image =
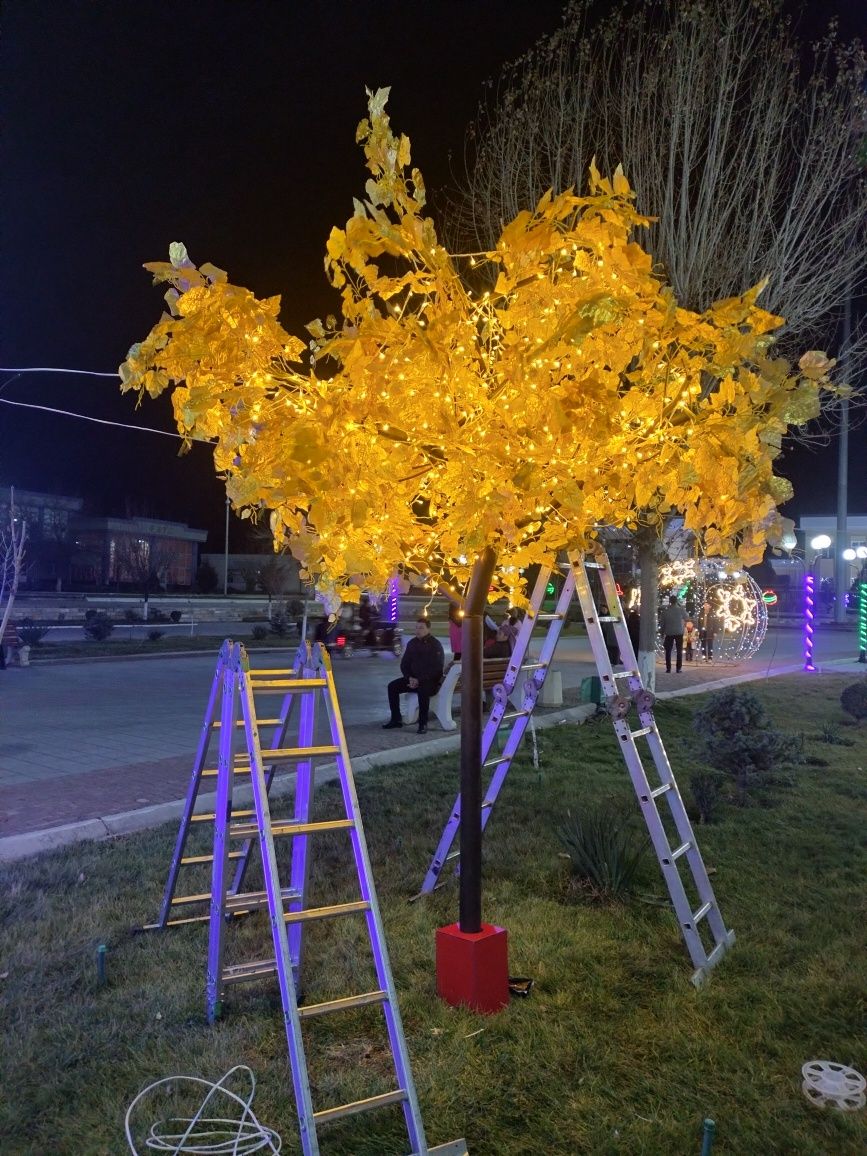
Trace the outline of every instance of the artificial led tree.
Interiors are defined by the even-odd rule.
[[[168,288],[169,310],[121,366],[122,388],[155,396],[171,388],[178,429],[186,438],[213,441],[216,469],[241,517],[269,516],[277,549],[288,547],[331,605],[358,600],[363,589],[383,590],[398,566],[471,591],[465,616],[462,781],[467,803],[462,823],[474,844],[461,862],[461,928],[471,934],[480,928],[479,838],[481,617],[484,601],[506,595],[514,606],[525,602],[519,571],[535,563],[550,564],[563,549],[586,550],[600,525],[630,526],[678,511],[708,551],[755,563],[782,532],[776,507],[792,491],[772,470],[789,423],[803,424],[817,413],[829,363],[822,354],[806,354],[797,373],[772,354],[773,333],[783,322],[756,305],[761,285],[699,313],[680,308],[635,235],[648,222],[634,210],[632,191],[620,168],[608,180],[591,167],[588,194],[548,194],[509,223],[489,252],[451,254],[443,247],[426,209],[423,179],[411,165],[408,137],[393,135],[385,109],[388,89],[369,95],[369,117],[358,128],[371,176],[350,220],[329,236],[324,268],[340,297],[339,313],[309,325],[308,343],[286,332],[278,321],[280,298],[260,300],[212,265],[194,266],[182,245],[172,246],[171,262],[146,265]]]

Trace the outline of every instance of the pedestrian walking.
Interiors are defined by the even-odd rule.
[[[682,669],[684,632],[687,619],[686,611],[679,603],[675,594],[669,596],[669,604],[663,608],[660,616],[661,628],[663,636],[666,672],[671,673],[672,650],[676,649],[676,672],[680,673]]]

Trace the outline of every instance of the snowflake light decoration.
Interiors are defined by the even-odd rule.
[[[720,559],[673,561],[660,568],[660,605],[664,604],[671,593],[676,593],[698,631],[700,627],[705,603],[710,604],[715,626],[712,654],[714,662],[740,662],[752,657],[762,644],[767,630],[768,614],[761,589],[748,573],[731,562]],[[695,661],[703,660],[703,647],[696,648]],[[661,652],[662,640],[660,636],[657,647]]]

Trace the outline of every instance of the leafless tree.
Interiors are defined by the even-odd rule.
[[[23,570],[27,537],[27,526],[25,521],[17,516],[14,495],[14,488],[10,488],[9,523],[0,530],[0,640],[3,635],[10,620],[13,606]]]
[[[780,345],[783,353],[833,347],[844,302],[867,284],[867,63],[862,45],[841,43],[833,25],[817,43],[806,45],[784,13],[782,0],[645,0],[594,22],[590,0],[574,0],[565,9],[563,25],[508,68],[484,104],[468,138],[466,176],[455,202],[459,247],[489,249],[505,223],[536,202],[548,188],[584,187],[591,158],[605,174],[621,163],[637,194],[639,210],[655,218],[646,241],[682,304],[696,311],[769,278],[761,304],[786,319]],[[867,361],[867,333],[862,326],[848,349],[847,374],[855,381]]]
[[[459,250],[491,249],[504,225],[520,211],[534,206],[547,189],[583,188],[592,158],[603,173],[612,173],[620,162],[637,193],[638,210],[654,218],[643,240],[684,306],[698,311],[767,279],[761,305],[786,319],[778,343],[781,353],[795,358],[808,348],[834,349],[845,303],[867,287],[867,57],[860,43],[842,44],[833,25],[818,42],[806,45],[784,13],[783,0],[649,0],[638,6],[625,4],[596,21],[591,0],[574,0],[565,7],[563,25],[508,68],[490,93],[469,133],[465,180],[453,200],[453,246]],[[652,686],[659,542],[653,525],[637,535],[642,577],[641,667]],[[857,382],[867,363],[867,328],[863,324],[840,353],[847,382]],[[818,427],[798,436],[826,438],[837,413],[832,401]]]
[[[125,537],[118,542],[115,558],[115,577],[124,578],[142,590],[144,597],[144,618],[148,619],[148,597],[152,590],[164,586],[174,559],[174,554],[170,545],[157,539]]]

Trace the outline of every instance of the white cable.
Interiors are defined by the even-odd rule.
[[[112,373],[75,369],[55,368],[37,368],[30,367],[26,368],[0,368],[0,373],[61,373],[105,377],[119,379],[120,375],[116,372]]]
[[[133,1156],[141,1156],[133,1141],[130,1121],[135,1108],[146,1096],[160,1086],[186,1081],[209,1089],[193,1118],[173,1118],[151,1125],[145,1143],[149,1150],[180,1156],[250,1156],[258,1152],[281,1153],[282,1141],[278,1133],[260,1123],[250,1107],[254,1097],[256,1084],[254,1073],[245,1065],[238,1065],[226,1072],[216,1084],[194,1076],[170,1076],[150,1084],[141,1091],[130,1104],[125,1117],[125,1135]],[[240,1119],[204,1118],[203,1113],[210,1100],[217,1094],[225,1096],[243,1109]],[[224,1086],[235,1073],[246,1073],[250,1081],[249,1095],[244,1100]],[[168,1126],[184,1128],[179,1132],[168,1132]]]
[[[58,415],[71,417],[104,425],[117,427],[136,431],[153,433],[171,437],[177,439],[184,440],[183,436],[177,433],[120,422],[97,418],[51,407],[16,401],[0,397],[0,404],[15,406],[43,411]]]

